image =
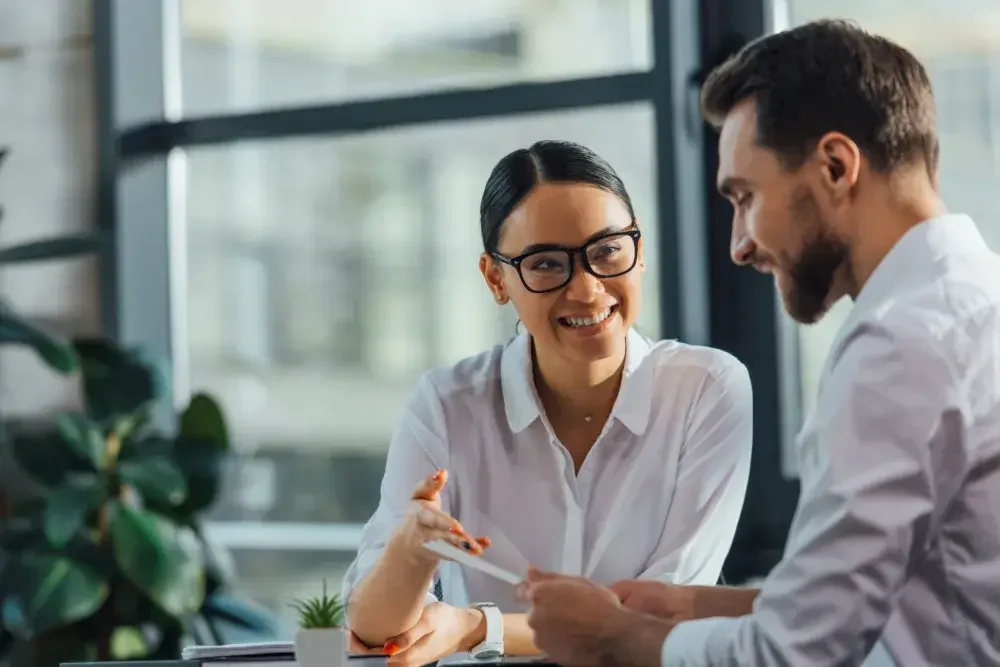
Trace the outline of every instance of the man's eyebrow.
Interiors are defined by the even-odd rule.
[[[540,243],[536,244],[532,244],[524,248],[518,255],[523,255],[535,252],[547,250],[561,250],[574,249],[569,246],[559,244],[547,243]],[[625,231],[631,227],[631,224],[624,227],[617,225],[610,225],[600,230],[589,236],[582,246],[598,238],[607,234]]]
[[[748,180],[740,177],[729,176],[722,179],[718,182],[717,187],[718,192],[725,198],[731,198],[734,191],[738,188],[747,188],[750,184]]]

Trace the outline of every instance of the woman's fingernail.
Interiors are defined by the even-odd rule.
[[[457,526],[453,526],[449,528],[449,532],[450,532],[457,535],[461,535],[463,534],[461,529]]]
[[[432,479],[436,481],[440,481],[444,473],[444,470],[440,469],[436,471],[432,477]]]
[[[391,656],[395,654],[399,651],[398,645],[392,641],[388,641],[384,646],[384,651],[387,655]]]

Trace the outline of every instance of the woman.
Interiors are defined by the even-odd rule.
[[[407,405],[391,441],[378,509],[365,528],[358,556],[344,579],[349,625],[358,641],[392,655],[391,664],[415,667],[461,651],[479,657],[537,654],[513,587],[443,560],[421,547],[428,540],[445,539],[510,570],[524,572],[528,565],[585,576],[606,585],[622,579],[653,578],[687,584],[715,584],[731,544],[746,489],[751,450],[751,387],[745,367],[726,352],[669,341],[650,341],[632,329],[639,309],[644,263],[642,237],[629,196],[615,171],[591,150],[568,142],[544,141],[504,156],[490,175],[480,204],[484,252],[478,260],[482,275],[497,304],[513,303],[525,330],[506,344],[423,376]],[[442,601],[432,594],[439,581]]]

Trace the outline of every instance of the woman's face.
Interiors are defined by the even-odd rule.
[[[536,293],[527,289],[514,267],[495,260],[486,253],[481,258],[479,267],[498,302],[512,301],[524,326],[533,337],[536,347],[575,361],[588,362],[610,358],[622,353],[626,333],[635,321],[641,300],[642,247],[640,238],[634,269],[623,275],[601,279],[586,271],[579,253],[573,259],[573,271],[567,284],[550,292]],[[539,246],[557,246],[573,250],[607,234],[632,229],[632,221],[624,203],[614,194],[591,185],[558,183],[538,185],[504,223],[498,253],[509,258],[519,257]],[[620,236],[604,244],[592,245],[587,253],[599,271],[601,259],[621,252],[631,256],[635,244],[630,237]],[[520,265],[524,274],[549,270],[549,265],[528,259]]]

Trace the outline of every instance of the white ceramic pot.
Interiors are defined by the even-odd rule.
[[[348,660],[348,643],[346,631],[342,628],[321,628],[319,629],[303,629],[298,631],[295,638],[295,650],[298,667],[346,667]]]

